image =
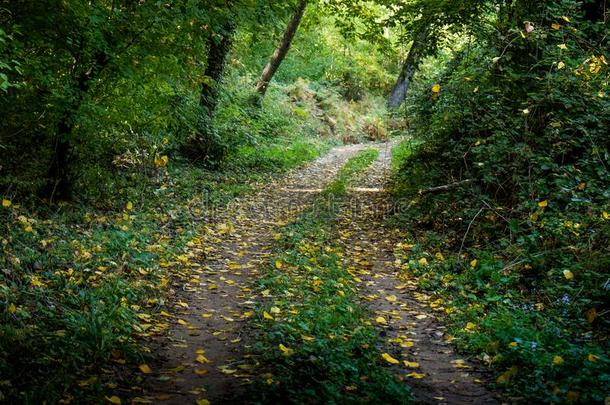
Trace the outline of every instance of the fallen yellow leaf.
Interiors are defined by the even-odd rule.
[[[10,200],[4,199],[2,201],[2,206],[5,208],[7,208],[11,206],[12,202]]]
[[[294,350],[285,346],[286,345],[280,344],[278,346],[280,350],[284,356],[291,356],[293,353],[294,355]]]
[[[552,363],[554,365],[560,365],[564,363],[564,359],[560,356],[559,355],[555,355],[553,358]]]
[[[274,319],[268,312],[264,311],[263,314],[263,318],[265,319],[272,320]]]
[[[139,367],[140,371],[145,374],[150,374],[152,371],[148,365],[146,364],[141,364]]]
[[[196,399],[196,404],[199,405],[210,405],[210,401],[206,399],[198,399],[197,401]]]
[[[387,322],[385,318],[380,316],[375,319],[375,320],[378,324],[385,325],[387,324]]]
[[[408,377],[417,379],[421,379],[425,377],[425,374],[413,372],[406,375]]]
[[[597,312],[595,308],[590,308],[590,309],[586,311],[585,316],[587,320],[589,323],[593,323],[597,316]]]
[[[574,277],[573,273],[569,270],[563,270],[563,273],[564,277],[568,280],[572,280]]]
[[[548,200],[544,200],[539,202],[538,201],[538,205],[540,208],[544,208],[548,206]]]
[[[400,362],[387,353],[383,353],[381,356],[385,361],[391,364],[399,364]]]
[[[419,363],[418,362],[414,362],[406,361],[406,360],[402,362],[404,363],[405,367],[410,368],[417,368],[419,367]]]
[[[121,399],[119,397],[115,396],[110,396],[112,397],[106,397],[107,400],[111,403],[116,405],[120,405],[121,403]]]

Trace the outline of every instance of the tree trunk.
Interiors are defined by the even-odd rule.
[[[426,44],[428,36],[428,27],[423,27],[416,36],[410,49],[399,76],[388,101],[388,107],[392,109],[398,108],[403,102],[406,97],[412,81],[412,79],[418,67],[421,54]]]
[[[210,40],[208,51],[207,65],[204,74],[204,80],[201,86],[200,105],[207,114],[210,119],[212,118],[216,109],[218,103],[219,87],[224,71],[227,57],[231,49],[233,40],[233,34],[235,30],[235,24],[231,21],[223,25],[223,32],[219,41]]]
[[[228,21],[223,25],[219,40],[210,39],[208,45],[208,51],[206,68],[204,74],[204,79],[201,85],[199,104],[201,109],[196,121],[196,132],[183,147],[183,153],[194,161],[199,161],[211,167],[216,167],[224,157],[225,149],[217,133],[212,126],[212,122],[219,100],[219,90],[226,65],[226,61],[232,47],[233,37],[236,27],[234,21]]]
[[[57,130],[55,135],[53,156],[48,173],[48,181],[43,193],[51,202],[58,199],[62,199],[66,200],[71,198],[72,184],[72,177],[70,171],[70,156],[72,148],[70,137],[74,129],[76,116],[80,108],[82,102],[91,85],[91,80],[97,76],[108,64],[110,60],[108,56],[105,52],[98,52],[90,66],[84,69],[78,77],[76,81],[76,96],[66,109],[57,125]]]
[[[261,98],[265,95],[269,84],[273,77],[289,50],[293,39],[297,31],[305,11],[307,4],[307,0],[302,0],[298,5],[296,10],[288,24],[282,39],[263,71],[256,88],[257,92],[260,94]]]

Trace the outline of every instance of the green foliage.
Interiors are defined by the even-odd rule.
[[[347,185],[364,169],[376,159],[378,151],[366,150],[350,160],[341,170],[336,180],[324,190],[312,209],[302,215],[300,219],[284,228],[267,275],[259,282],[264,295],[273,297],[259,309],[260,330],[256,350],[261,355],[263,379],[255,393],[257,401],[263,403],[275,402],[306,403],[310,402],[341,403],[386,402],[407,403],[410,398],[408,387],[398,381],[381,366],[379,354],[376,349],[377,334],[374,328],[366,324],[368,314],[357,302],[357,294],[352,277],[343,266],[340,250],[332,242],[334,235],[331,225],[341,197],[345,195]]]
[[[406,226],[426,231],[420,242],[423,253],[441,252],[448,260],[429,267],[412,265],[424,286],[454,299],[455,312],[450,319],[460,337],[460,346],[479,355],[499,372],[498,385],[516,395],[543,402],[602,402],[607,394],[608,368],[607,317],[597,315],[607,310],[610,223],[608,213],[609,145],[608,131],[610,116],[607,28],[599,12],[600,2],[514,2],[499,9],[499,13],[480,25],[472,41],[443,69],[424,69],[407,103],[407,117],[414,138],[422,142],[405,160],[394,181],[397,197],[412,196],[417,190],[467,180],[440,192],[432,192],[419,197],[403,217]],[[467,321],[477,324],[476,332],[463,329]],[[433,84],[441,84],[440,96],[430,91]]]

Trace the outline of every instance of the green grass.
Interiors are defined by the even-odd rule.
[[[368,314],[359,304],[353,278],[342,264],[342,253],[334,242],[336,238],[332,225],[341,198],[345,195],[347,186],[357,175],[374,161],[378,154],[377,150],[365,150],[350,160],[340,171],[336,180],[325,189],[313,208],[305,213],[295,222],[284,228],[276,247],[276,254],[271,261],[268,272],[259,283],[262,295],[272,297],[258,309],[259,334],[255,350],[260,354],[262,380],[253,395],[258,402],[321,403],[406,403],[410,400],[409,387],[395,380],[394,376],[380,365],[380,356],[376,349],[377,333],[366,321]]]

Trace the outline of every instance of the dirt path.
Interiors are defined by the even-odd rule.
[[[338,221],[341,239],[345,246],[346,264],[352,273],[362,280],[359,286],[363,303],[373,311],[371,322],[377,327],[384,343],[379,350],[402,362],[394,370],[412,386],[417,403],[432,404],[495,404],[500,402],[483,386],[484,374],[473,364],[457,355],[448,341],[444,328],[437,318],[443,315],[442,304],[419,292],[414,281],[400,278],[393,253],[394,245],[405,240],[398,230],[388,229],[384,220],[389,209],[388,200],[383,192],[384,183],[388,178],[391,154],[391,144],[380,147],[380,157],[359,183],[350,190],[346,204]]]
[[[253,361],[248,354],[252,338],[245,324],[252,313],[257,298],[253,286],[256,282],[260,265],[267,256],[278,228],[296,217],[325,185],[330,182],[344,163],[365,146],[354,145],[333,149],[329,154],[306,167],[292,172],[283,178],[268,185],[255,194],[236,201],[228,207],[216,211],[202,231],[201,238],[192,244],[184,256],[185,265],[190,266],[190,275],[174,286],[176,293],[174,310],[166,315],[172,324],[170,335],[155,343],[162,351],[163,364],[155,365],[142,386],[148,387],[141,396],[154,401],[162,399],[164,404],[192,404],[201,403],[226,404],[235,403],[251,379],[248,373]]]

